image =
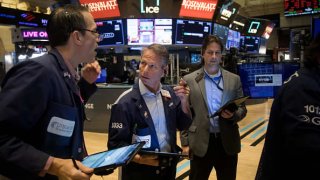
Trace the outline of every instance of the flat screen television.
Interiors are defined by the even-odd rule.
[[[284,16],[294,16],[303,15],[320,13],[320,9],[319,4],[320,6],[320,0],[284,0]]]
[[[226,45],[229,31],[229,28],[225,26],[215,23],[214,24],[213,31],[213,35],[214,35],[218,36],[221,40],[225,48]]]
[[[226,49],[228,50],[231,48],[229,47],[234,47],[238,49],[240,48],[240,36],[241,38],[240,32],[239,32],[229,29],[227,38]]]
[[[190,55],[190,63],[193,64],[200,64],[202,59],[202,56],[200,52],[195,53],[197,52],[191,52]]]
[[[215,18],[215,23],[216,23],[229,27],[229,26],[233,21],[238,12],[240,5],[238,3],[231,1],[227,1],[227,3],[222,4],[220,9],[219,9],[220,11]]]
[[[259,53],[260,43],[260,37],[250,36],[241,36],[240,39],[240,51],[250,53]]]
[[[242,34],[246,36],[262,36],[263,32],[264,33],[267,23],[267,21],[266,20],[250,18],[247,23],[243,30]]]
[[[275,24],[273,22],[269,21],[269,23],[268,21],[265,29],[262,35],[263,38],[268,39],[270,38],[272,32],[274,27],[275,27]]]
[[[99,75],[96,80],[96,83],[106,83],[107,73],[107,72],[106,68],[102,68],[104,69],[101,69],[101,73]]]
[[[243,30],[245,26],[248,21],[249,20],[245,17],[238,14],[237,14],[234,19],[232,23],[229,26],[230,29],[237,31],[241,33]]]
[[[195,20],[177,19],[176,20],[176,26],[175,31],[176,29],[175,36],[175,41],[174,41],[176,45],[202,45],[203,40],[207,35],[211,34],[212,24],[211,22]]]
[[[97,31],[103,36],[103,39],[98,43],[100,47],[101,46],[124,45],[124,38],[123,23],[121,19],[115,19],[117,20],[113,20],[97,21],[96,23],[97,27]]]
[[[127,35],[128,45],[149,45],[153,43],[156,43],[166,45],[171,45],[172,43],[172,19],[127,19]]]
[[[320,32],[320,18],[312,18],[312,23],[311,28],[312,38],[314,39]]]

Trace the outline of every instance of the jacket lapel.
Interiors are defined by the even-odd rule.
[[[138,84],[135,84],[133,88],[134,90],[135,95],[133,97],[136,101],[135,103],[139,110],[140,115],[144,118],[145,122],[147,123],[149,128],[150,128],[152,132],[156,132],[155,129],[151,114],[150,113],[146,104],[140,92]],[[155,137],[157,137],[156,135]]]
[[[200,92],[206,104],[206,108],[208,103],[207,101],[207,98],[205,86],[204,76],[205,76],[203,68],[201,68],[198,73],[196,77],[195,76],[195,81],[196,81],[200,90]]]

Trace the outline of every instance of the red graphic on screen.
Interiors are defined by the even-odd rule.
[[[120,15],[119,7],[117,1],[118,0],[99,0],[101,1],[93,0],[80,0],[81,5],[84,6],[88,7],[89,10],[92,15],[93,15],[94,19],[108,18],[115,17],[119,17]]]
[[[215,11],[217,3],[217,0],[183,0],[182,4],[181,5],[179,16],[182,17],[189,17],[205,19],[209,19],[211,20]]]

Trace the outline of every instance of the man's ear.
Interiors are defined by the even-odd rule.
[[[75,43],[75,44],[79,45],[82,44],[83,37],[81,33],[82,32],[76,31],[75,31],[71,33],[70,38],[72,38]]]

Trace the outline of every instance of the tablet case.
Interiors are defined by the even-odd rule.
[[[212,118],[216,116],[219,116],[223,110],[228,110],[232,112],[235,112],[241,104],[245,102],[249,97],[250,96],[244,96],[239,98],[233,99],[229,101],[224,105],[217,110],[214,114],[209,117]]]

